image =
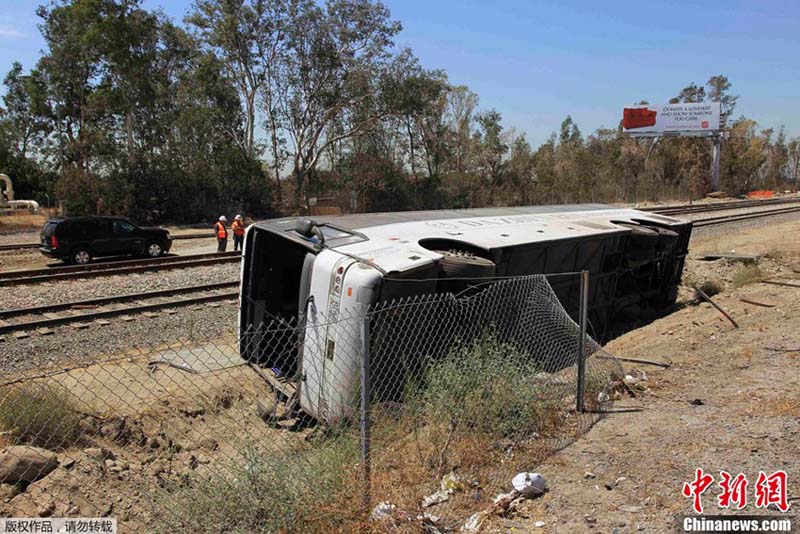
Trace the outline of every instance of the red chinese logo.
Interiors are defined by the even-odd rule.
[[[757,508],[765,508],[774,503],[781,512],[785,512],[789,509],[787,497],[787,472],[780,470],[768,476],[762,471],[760,471],[755,487],[756,500],[755,504]]]
[[[693,497],[693,508],[696,513],[701,514],[703,511],[701,496],[711,485],[714,480],[712,476],[704,474],[703,469],[697,469],[694,481],[684,484],[682,492],[685,497]]]
[[[785,471],[780,470],[768,475],[761,471],[754,486],[756,508],[766,508],[773,504],[782,512],[788,511],[789,507],[787,495],[787,475]],[[749,484],[745,475],[740,473],[734,477],[726,471],[720,471],[720,480],[718,484],[722,491],[717,497],[717,503],[720,508],[730,508],[734,506],[739,510],[745,508],[748,502],[747,490]],[[702,496],[714,482],[714,478],[710,475],[704,473],[702,469],[696,469],[694,480],[683,484],[682,493],[685,497],[693,499],[692,507],[697,514],[703,513]]]
[[[718,497],[718,505],[722,508],[729,508],[733,502],[739,510],[744,509],[747,503],[747,490],[748,482],[744,474],[740,473],[733,479],[727,471],[720,471],[721,479],[718,485],[722,488],[722,492]]]

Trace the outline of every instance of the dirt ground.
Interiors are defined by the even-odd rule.
[[[727,513],[717,506],[719,470],[745,474],[749,481],[749,503],[742,513],[763,513],[753,506],[754,486],[760,470],[769,474],[780,469],[788,473],[788,493],[792,508],[798,506],[800,459],[800,288],[754,283],[735,288],[733,281],[741,266],[724,260],[705,262],[690,259],[686,271],[687,279],[699,282],[713,278],[723,283],[725,291],[713,299],[740,324],[737,329],[709,304],[688,305],[673,314],[612,341],[605,348],[617,356],[671,363],[670,369],[636,364],[624,364],[629,375],[640,369],[647,373],[647,392],[615,403],[614,410],[577,441],[531,469],[544,475],[551,490],[541,499],[525,501],[509,517],[493,517],[483,532],[674,532],[675,515],[692,513],[691,500],[680,493],[684,483],[692,480],[698,467],[715,476],[715,484],[702,496],[706,514]],[[800,221],[692,242],[692,257],[701,252],[730,252],[765,255],[763,271],[773,280],[781,279],[800,286]],[[765,307],[741,302],[742,298],[773,306]]]
[[[239,359],[235,341],[221,342],[211,345],[175,344],[144,354],[118,355],[105,361],[40,378],[34,382],[38,387],[68,391],[72,408],[80,413],[81,441],[58,450],[58,467],[45,477],[22,488],[0,483],[0,517],[117,517],[120,532],[146,532],[169,507],[158,500],[169,499],[173,505],[191,498],[190,479],[212,477],[234,465],[245,465],[241,452],[252,446],[279,452],[301,443],[307,432],[280,431],[262,421],[254,401],[270,406],[271,399],[262,377]],[[164,363],[170,361],[183,365],[191,363],[197,371],[193,374]],[[10,444],[0,433],[0,447]]]

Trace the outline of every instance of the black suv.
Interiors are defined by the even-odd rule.
[[[88,216],[84,217],[56,218],[48,220],[42,229],[40,251],[47,256],[78,264],[87,264],[95,257],[125,255],[131,254],[157,257],[169,251],[171,244],[171,239],[167,230],[153,227],[140,227],[125,218],[113,217],[98,217]]]

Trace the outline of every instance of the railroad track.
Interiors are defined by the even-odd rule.
[[[239,262],[241,257],[236,251],[223,253],[210,253],[181,256],[177,255],[154,258],[93,263],[85,266],[60,266],[43,269],[12,271],[0,273],[0,286],[34,283],[67,279],[84,278],[159,270],[176,269],[218,264]],[[788,204],[799,204],[792,206],[771,210],[708,218],[694,221],[695,227],[716,225],[800,211],[800,198],[779,198],[781,199],[724,202],[708,205],[680,205],[640,208],[644,211],[673,216],[746,208],[778,206]],[[173,238],[186,239],[198,237],[208,237],[207,234],[185,234]]]
[[[103,262],[78,266],[60,266],[42,269],[11,271],[0,273],[0,286],[34,283],[66,279],[83,278],[159,270],[166,270],[226,263],[235,263],[241,261],[241,252],[233,252],[199,254],[179,256],[165,256],[158,258],[153,258],[107,262]]]
[[[4,244],[0,245],[0,251],[23,249],[33,249],[41,247],[41,243],[37,242],[32,242],[30,243]],[[203,233],[184,234],[172,235],[170,236],[172,240],[180,240],[206,238],[214,238],[213,233],[205,232]]]
[[[800,212],[800,206],[788,207],[772,210],[768,210],[751,213],[736,214],[732,215],[701,219],[693,222],[693,227],[696,228],[725,224],[771,216]]]
[[[47,335],[52,333],[49,327],[73,324],[79,327],[89,327],[91,322],[100,321],[113,317],[123,317],[166,309],[238,298],[238,282],[234,281],[123,295],[0,311],[0,334],[18,332],[21,337],[27,337],[30,332],[37,332],[42,335]]]
[[[641,211],[653,212],[663,215],[685,215],[718,211],[722,211],[755,207],[767,207],[784,204],[789,204],[800,203],[800,198],[778,198],[776,199],[753,200],[721,202],[712,204],[690,204],[637,208],[635,208]]]

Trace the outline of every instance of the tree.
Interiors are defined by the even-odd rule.
[[[578,127],[574,122],[571,116],[567,116],[562,122],[560,129],[559,142],[564,145],[571,145],[575,146],[580,144],[582,141],[582,136]]]
[[[278,74],[279,58],[286,44],[289,23],[288,14],[289,6],[286,0],[195,0],[193,13],[186,20],[197,28],[204,43],[221,57],[230,76],[235,82],[245,106],[245,127],[241,143],[249,157],[256,156],[255,130],[257,118],[257,96],[263,91],[268,120],[265,124],[274,133],[278,127],[274,99],[274,84]],[[279,165],[280,155],[277,138],[273,135],[271,144],[275,167]]]
[[[6,87],[6,92],[3,98],[5,109],[5,116],[19,157],[26,158],[32,145],[36,145],[46,133],[46,124],[42,117],[45,113],[45,91],[43,85],[36,72],[29,75],[23,75],[22,65],[18,62],[14,62],[3,83]]]
[[[679,103],[698,103],[703,102],[706,98],[705,88],[703,86],[699,86],[694,83],[690,83],[689,85],[682,89],[678,95],[670,100],[670,103],[674,104]]]
[[[798,186],[798,179],[800,176],[800,139],[795,138],[789,142],[787,148],[789,156],[790,166],[790,177],[794,189],[796,190]]]
[[[495,190],[501,183],[503,172],[503,157],[509,148],[502,139],[502,117],[498,111],[492,109],[477,115],[477,121],[480,129],[476,134],[479,151],[479,171],[483,179],[488,183],[490,191],[490,203]]]
[[[740,118],[730,125],[726,142],[723,146],[720,175],[722,184],[726,191],[735,194],[744,193],[758,187],[759,173],[767,158],[765,151],[766,139],[756,134],[756,122],[750,119]]]
[[[61,175],[57,190],[71,212],[120,212],[151,219],[195,220],[226,206],[251,207],[262,212],[270,212],[270,188],[263,188],[261,166],[241,145],[244,119],[238,92],[224,64],[214,54],[201,49],[197,40],[159,14],[141,8],[139,0],[59,0],[39,10],[47,48],[36,71],[46,97],[37,114],[48,125],[49,139],[58,149],[55,165]]]
[[[725,117],[732,116],[738,97],[729,93],[732,85],[726,76],[722,75],[717,75],[709,78],[706,86],[708,89],[707,93],[709,101],[721,103],[721,112]]]
[[[310,0],[296,0],[290,7],[290,27],[284,60],[285,78],[277,92],[290,142],[290,151],[298,205],[308,206],[305,185],[316,169],[322,154],[334,144],[365,131],[393,112],[392,107],[382,97],[383,81],[390,71],[392,38],[401,30],[400,23],[390,20],[388,10],[381,4],[366,0],[330,0],[323,9]],[[340,131],[330,131],[336,120],[345,127]],[[365,113],[353,113],[357,108]]]
[[[506,166],[506,173],[509,183],[513,188],[516,193],[511,200],[511,203],[527,205],[534,203],[534,195],[535,163],[534,154],[531,147],[524,134],[517,136],[513,136],[510,145],[510,154]]]
[[[449,117],[454,139],[453,144],[454,170],[460,173],[466,172],[470,163],[471,142],[474,117],[479,101],[478,95],[465,86],[456,86],[449,91],[447,103],[449,110]]]

